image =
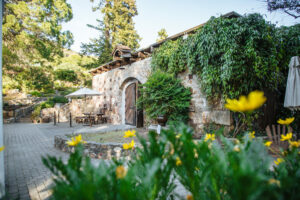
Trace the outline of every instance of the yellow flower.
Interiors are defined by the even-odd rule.
[[[188,200],[194,200],[194,199],[192,195],[187,195],[186,198]]]
[[[285,135],[281,135],[281,137],[280,141],[284,141],[288,140],[288,141],[292,139],[293,134],[292,133],[288,133]]]
[[[240,141],[238,139],[234,139],[234,144],[237,144],[235,145],[240,144]]]
[[[121,179],[125,177],[127,173],[127,172],[124,166],[120,165],[122,166],[118,166],[116,169],[116,175],[117,179]]]
[[[182,162],[178,156],[176,159],[176,166],[178,166],[182,165]]]
[[[176,138],[180,138],[182,134],[178,134],[177,136],[176,134]]]
[[[270,147],[272,143],[272,141],[268,141],[263,144],[267,147]]]
[[[300,140],[296,141],[289,141],[290,147],[296,147],[296,148],[300,147]]]
[[[5,146],[1,146],[3,147],[0,147],[0,152],[4,150],[5,148]]]
[[[277,160],[273,162],[277,165],[278,165],[283,162],[285,161],[281,158],[277,158]]]
[[[233,151],[238,152],[240,152],[240,149],[238,145],[235,145],[233,149]]]
[[[135,142],[134,144],[134,140],[132,140],[131,143],[124,143],[123,145],[123,149],[125,149],[125,150],[134,148]]]
[[[230,110],[236,112],[245,112],[252,111],[260,107],[265,103],[266,99],[263,92],[259,91],[254,91],[249,93],[248,97],[244,96],[240,96],[239,100],[235,99],[226,99],[226,102],[225,107]]]
[[[215,134],[211,134],[207,133],[205,136],[204,142],[205,140],[205,142],[209,140],[214,141],[215,139]]]
[[[287,118],[284,120],[280,119],[276,122],[282,125],[287,125],[291,124],[294,120],[296,118],[293,117],[291,118]]]
[[[269,179],[268,183],[271,184],[276,184],[279,188],[280,186],[280,181],[272,178],[270,179]]]
[[[71,141],[67,141],[67,144],[70,146],[76,146],[80,143],[86,143],[86,142],[82,140],[82,135],[81,134],[77,136],[71,138]]]
[[[122,136],[125,138],[134,137],[137,135],[135,135],[136,131],[134,130],[131,131],[129,130],[124,133],[126,135]]]
[[[284,156],[288,155],[288,152],[287,151],[283,151],[282,154]]]
[[[251,131],[253,132],[249,133],[249,137],[253,139],[255,138],[255,131]]]
[[[198,158],[198,154],[196,149],[194,149],[194,158]]]

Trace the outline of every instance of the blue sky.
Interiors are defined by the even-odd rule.
[[[165,28],[169,36],[206,22],[211,16],[218,16],[232,11],[236,11],[240,14],[244,14],[257,12],[263,14],[267,20],[278,25],[284,25],[288,26],[293,24],[300,23],[300,19],[295,19],[292,17],[280,12],[270,13],[267,10],[266,3],[261,0],[136,0],[139,15],[134,18],[135,26],[138,33],[142,38],[140,44],[141,48],[149,45],[155,42],[157,37],[157,33],[161,28]],[[101,17],[99,10],[93,13],[92,8],[93,4],[88,1],[90,0],[68,0],[73,9],[73,19],[69,22],[63,25],[63,30],[69,30],[73,33],[75,42],[71,47],[72,50],[79,52],[80,50],[80,44],[83,42],[88,42],[90,38],[97,37],[99,33],[97,31],[87,27],[86,24],[91,24],[96,25],[96,19]]]

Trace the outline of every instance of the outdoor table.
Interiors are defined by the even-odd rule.
[[[90,125],[91,127],[94,121],[95,123],[95,116],[90,113],[82,113],[85,115],[85,119],[87,119],[83,121],[85,121],[85,125]]]

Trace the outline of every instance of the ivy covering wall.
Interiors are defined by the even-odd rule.
[[[154,71],[160,69],[168,73],[176,75],[188,69],[194,74],[198,75],[201,88],[203,92],[209,100],[214,100],[222,98],[237,98],[241,95],[245,95],[254,90],[260,90],[268,94],[268,99],[273,101],[264,108],[264,114],[260,114],[260,127],[263,129],[268,124],[275,123],[278,117],[293,116],[297,116],[297,113],[292,113],[287,109],[283,108],[284,96],[288,71],[288,66],[291,56],[300,55],[300,24],[288,27],[277,27],[264,19],[260,14],[251,14],[237,18],[212,18],[202,27],[195,33],[191,35],[185,40],[181,38],[174,41],[169,40],[156,49],[152,56],[152,67]],[[259,117],[256,113],[255,113],[248,123],[251,124],[254,118]],[[296,117],[296,121],[300,122],[300,117]],[[294,129],[299,129],[299,127],[294,127]],[[268,112],[268,116],[264,116]]]
[[[258,14],[251,14],[243,17],[230,19],[226,18],[212,18],[201,28],[195,34],[191,35],[186,40],[180,39],[173,41],[169,41],[165,43],[155,51],[152,57],[152,63],[153,69],[161,69],[173,74],[177,74],[189,68],[194,73],[199,74],[202,89],[208,98],[218,98],[221,96],[231,98],[236,98],[242,94],[246,94],[256,89],[269,89],[273,91],[280,85],[285,84],[289,58],[300,53],[300,24],[290,27],[282,27],[278,28],[274,25],[264,20],[262,16]]]

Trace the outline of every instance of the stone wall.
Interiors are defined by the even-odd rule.
[[[146,82],[151,69],[151,58],[138,61],[129,65],[123,66],[121,69],[119,68],[97,75],[93,77],[93,89],[104,94],[98,97],[93,97],[93,103],[89,107],[94,106],[94,111],[96,111],[102,107],[105,103],[108,108],[107,115],[110,116],[111,123],[116,124],[125,124],[125,92],[126,86],[132,82],[137,81],[142,84]]]
[[[121,143],[99,143],[87,141],[88,142],[84,144],[84,154],[92,158],[101,159],[110,159],[114,158],[118,159],[126,157],[129,158],[132,151],[124,150]],[[68,140],[68,138],[61,136],[55,136],[54,142],[54,146],[58,149],[69,153],[74,151],[74,147],[69,147],[66,143]]]
[[[209,124],[209,123],[213,123],[219,125],[224,125],[229,127],[231,124],[231,118],[230,111],[224,108],[224,102],[222,101],[214,102],[210,102],[206,99],[204,94],[201,91],[200,82],[199,84],[200,78],[195,75],[188,72],[190,71],[186,71],[186,72],[179,74],[179,78],[182,80],[182,84],[186,87],[190,87],[192,94],[192,98],[190,108],[189,117],[190,119],[189,124],[194,128],[196,133],[202,133],[205,126]]]
[[[64,108],[64,113],[68,114],[71,110],[73,116],[80,115],[84,112],[92,112],[96,113],[106,104],[108,109],[106,115],[110,116],[110,122],[113,124],[125,124],[125,89],[132,82],[137,81],[142,84],[146,82],[151,70],[151,57],[143,60],[103,73],[93,76],[93,89],[104,94],[97,97],[90,97],[85,100],[79,99],[78,100],[74,99],[69,103],[68,108]],[[201,90],[198,77],[186,71],[178,76],[181,79],[184,86],[191,88],[192,94],[191,106],[189,114],[190,120],[189,124],[194,128],[196,133],[202,133],[205,126],[211,123],[219,125],[224,125],[228,127],[231,125],[231,119],[230,112],[224,108],[222,101],[216,102],[208,102]]]

